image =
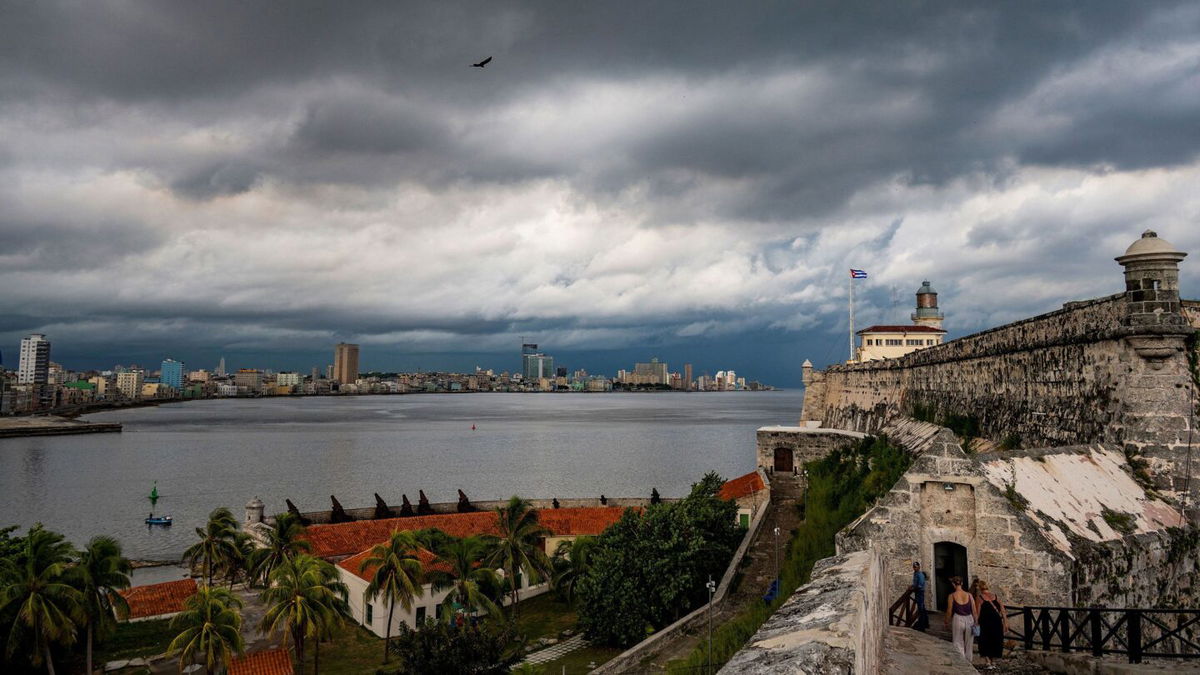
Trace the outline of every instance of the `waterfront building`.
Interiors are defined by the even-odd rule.
[[[160,369],[160,382],[177,390],[182,390],[184,382],[184,363],[168,358],[162,361]]]
[[[874,360],[900,357],[917,350],[941,344],[947,331],[941,329],[944,316],[938,308],[937,293],[926,279],[916,293],[917,303],[916,308],[911,317],[914,325],[874,325],[856,332],[860,339],[857,361],[862,362]]]
[[[32,384],[43,385],[48,383],[51,345],[44,334],[32,334],[21,341],[17,384]]]
[[[247,393],[256,393],[261,391],[263,383],[263,373],[255,369],[239,369],[233,378],[234,384],[240,389],[244,387]]]
[[[650,363],[636,363],[631,378],[631,384],[638,385],[642,384],[655,385],[670,385],[670,378],[666,362],[660,362],[658,358],[652,358]]]
[[[203,383],[208,382],[210,378],[210,373],[206,370],[203,369],[189,372],[187,378],[189,382],[198,382]]]
[[[299,373],[293,372],[282,372],[277,375],[276,381],[276,385],[282,387],[299,385],[303,378]]]
[[[531,347],[536,350],[537,345],[523,345],[522,359],[523,363],[523,377],[526,382],[540,382],[541,378],[555,378],[554,358],[541,352],[531,351],[524,351]]]
[[[126,398],[132,400],[137,400],[141,398],[144,381],[144,372],[139,369],[129,369],[117,373],[116,380],[116,386],[118,391]]]
[[[393,609],[393,626],[387,627],[389,608],[381,598],[369,598],[365,590],[375,574],[373,568],[362,569],[362,564],[370,555],[370,550],[375,544],[386,543],[393,531],[410,531],[435,528],[455,537],[498,534],[497,517],[495,511],[464,512],[309,526],[306,533],[314,555],[335,562],[340,579],[349,588],[349,602],[353,618],[377,636],[384,637],[386,633],[396,634],[402,624],[411,628],[423,624],[426,619],[442,618],[443,602],[450,590],[434,593],[428,579],[423,580],[422,596],[414,599],[411,611],[397,604]],[[545,554],[552,555],[560,542],[571,541],[579,536],[595,536],[620,518],[625,509],[616,507],[570,507],[558,509],[539,509],[539,522],[551,532],[543,541]],[[534,585],[522,574],[517,575],[522,600],[547,592],[550,585],[543,581]],[[416,553],[427,573],[441,568],[430,551],[419,549]]]
[[[88,381],[95,386],[96,397],[100,399],[105,398],[108,394],[110,383],[110,378],[102,375],[98,375],[89,379]]]
[[[333,370],[331,378],[341,384],[352,384],[357,381],[359,373],[359,345],[347,343],[338,343],[335,347]]]
[[[688,363],[684,365],[683,384],[683,390],[691,390],[693,382],[693,371],[692,364]]]

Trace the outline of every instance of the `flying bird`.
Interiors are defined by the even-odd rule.
[[[493,59],[490,56],[478,63],[471,64],[472,67],[483,68]]]

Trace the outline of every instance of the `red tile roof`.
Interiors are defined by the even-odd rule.
[[[307,537],[312,544],[313,554],[322,557],[335,557],[356,554],[388,539],[392,532],[436,528],[454,537],[460,538],[482,534],[498,534],[496,511],[442,514],[308,526]],[[538,509],[539,521],[556,536],[596,535],[619,519],[624,509],[617,507],[577,507],[579,508]]]
[[[765,488],[762,478],[757,471],[755,471],[728,481],[723,485],[718,495],[721,499],[730,500],[736,500],[754,493]]]
[[[130,607],[129,619],[135,619],[181,612],[186,600],[195,594],[197,586],[193,578],[134,587],[120,592]]]
[[[228,675],[294,675],[294,670],[290,651],[286,649],[274,649],[250,654],[233,659],[228,670]]]
[[[363,570],[360,565],[371,555],[371,547],[361,552],[338,562],[338,566],[369,582],[373,580],[377,567],[373,565]],[[437,571],[451,572],[450,566],[444,563],[436,561],[436,556],[431,552],[421,547],[415,554],[426,572]]]
[[[859,334],[870,332],[912,333],[947,333],[944,329],[921,325],[875,325],[855,332]]]

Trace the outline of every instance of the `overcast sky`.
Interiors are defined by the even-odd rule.
[[[517,367],[520,336],[540,344],[567,366],[606,373],[657,354],[676,368],[689,359],[698,373],[724,369],[790,387],[805,356],[820,365],[846,356],[847,268],[869,271],[858,292],[858,323],[906,322],[922,279],[935,285],[954,336],[1122,289],[1116,257],[1147,227],[1200,258],[1200,4],[1171,2],[603,3],[128,2],[0,0],[0,350],[11,369],[23,334],[47,332],[56,360],[77,369],[174,357],[208,369],[224,354],[230,365],[304,369],[329,362],[337,340],[361,343],[364,369]],[[1183,262],[1184,295],[1200,297],[1200,261]]]

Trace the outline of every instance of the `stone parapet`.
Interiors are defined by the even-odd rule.
[[[887,623],[883,564],[878,552],[860,551],[824,559],[814,565],[811,581],[798,589],[759,629],[746,645],[719,672],[724,675],[758,673],[877,673],[882,671],[883,638]]]
[[[1062,309],[971,335],[894,359],[833,366],[823,372],[811,372],[805,395],[803,419],[820,421],[822,426],[874,433],[901,417],[916,415],[945,419],[955,415],[973,419],[983,437],[1030,447],[1048,447],[1110,442],[1146,460],[1151,475],[1161,489],[1180,490],[1186,482],[1186,447],[1194,397],[1187,352],[1195,330],[1186,322],[1150,325],[1128,325],[1128,301],[1124,293],[1065,305]]]

